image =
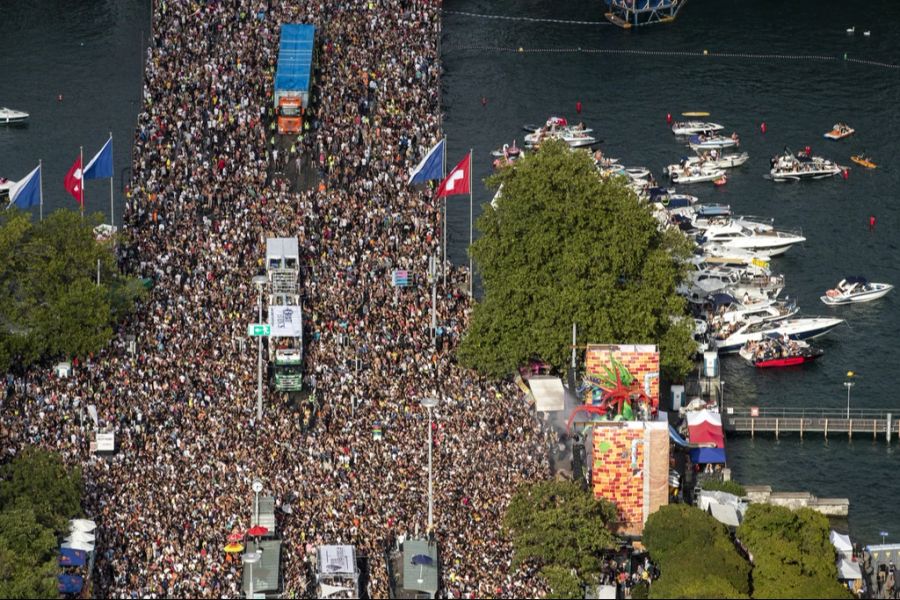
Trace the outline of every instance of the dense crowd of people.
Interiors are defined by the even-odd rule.
[[[113,597],[236,597],[241,586],[241,558],[223,552],[229,532],[252,526],[252,481],[258,477],[280,505],[291,503],[291,512],[278,511],[286,595],[308,595],[311,557],[317,544],[353,544],[369,558],[369,595],[387,597],[384,544],[399,534],[427,534],[427,414],[418,401],[427,394],[442,399],[434,414],[436,536],[441,546],[442,587],[450,597],[533,596],[547,592],[532,570],[511,567],[511,547],[499,528],[504,509],[518,483],[547,477],[549,436],[513,384],[486,380],[453,364],[453,350],[467,323],[471,306],[463,290],[465,273],[453,269],[439,291],[440,343],[433,345],[429,286],[391,287],[391,269],[408,269],[421,279],[440,247],[441,215],[430,191],[409,187],[408,172],[439,137],[439,0],[223,0],[197,3],[154,2],[154,36],[147,52],[143,104],[135,139],[132,188],[127,202],[120,260],[127,272],[156,282],[148,297],[98,356],[80,357],[70,378],[60,379],[47,370],[9,378],[0,425],[6,459],[29,443],[54,449],[83,468],[86,485],[85,512],[99,523],[96,594]],[[306,379],[318,402],[312,427],[278,395],[267,391],[265,417],[255,420],[256,348],[245,339],[247,323],[255,321],[257,293],[250,280],[262,270],[266,237],[297,236],[304,266],[301,279],[307,336]],[[277,177],[271,126],[272,85],[281,22],[308,22],[317,25],[319,41],[315,103],[296,150],[321,172],[322,185],[296,193],[289,182]],[[96,407],[101,428],[114,428],[119,450],[110,459],[91,454],[90,404]]]

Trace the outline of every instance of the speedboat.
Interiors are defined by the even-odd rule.
[[[824,353],[821,349],[813,347],[804,341],[787,339],[775,334],[771,334],[758,341],[747,342],[739,352],[740,356],[746,359],[756,368],[772,368],[794,366],[811,362],[821,357]]]
[[[841,319],[824,317],[811,317],[807,318],[794,318],[775,322],[760,320],[741,321],[724,328],[714,336],[711,345],[717,348],[720,354],[734,353],[739,351],[747,342],[759,341],[770,334],[774,334],[796,340],[804,340],[822,336],[845,321]]]
[[[786,231],[775,229],[761,230],[751,229],[732,222],[726,225],[718,225],[709,227],[697,238],[697,242],[703,245],[711,244],[730,249],[740,249],[749,251],[762,257],[770,257],[783,254],[793,246],[806,240],[800,232]]]
[[[802,152],[795,155],[787,152],[782,155],[774,157],[770,162],[771,166],[770,176],[773,181],[779,182],[798,181],[806,179],[822,179],[840,174],[845,168],[829,160],[818,156],[810,156]]]
[[[670,176],[673,182],[682,184],[708,182],[712,182],[726,174],[724,170],[713,167],[701,166],[694,166],[692,167],[684,167],[681,171],[670,172]]]
[[[1,177],[0,178],[0,198],[8,197],[17,182]]]
[[[567,127],[568,123],[567,119],[563,117],[551,116],[547,120],[544,126],[545,128],[558,127]],[[533,133],[541,129],[541,126],[530,124],[524,124],[523,129],[529,133]],[[584,129],[583,132],[591,132],[591,129]]]
[[[542,128],[535,132],[525,136],[525,143],[533,147],[537,147],[544,141],[551,139],[560,139],[573,148],[588,146],[596,143],[596,138],[587,134],[588,130],[569,127],[563,128],[553,128],[547,129]]]
[[[692,297],[705,297],[715,293],[727,293],[736,297],[740,297],[746,301],[774,299],[780,294],[784,287],[784,275],[773,274],[766,269],[752,265],[744,267],[733,267],[721,265],[704,265],[702,256],[693,259],[701,264],[695,264],[697,270],[688,273],[685,283],[678,290]]]
[[[668,165],[665,169],[670,177],[674,174],[683,171],[686,167],[690,168],[697,167],[706,167],[722,169],[738,167],[744,164],[749,158],[749,154],[745,152],[739,153],[733,153],[721,155],[717,152],[713,155],[711,150],[710,152],[701,152],[698,156],[690,157],[685,157],[680,163]]]
[[[821,301],[827,305],[833,306],[846,304],[867,302],[881,298],[891,291],[894,286],[890,284],[869,282],[863,277],[856,276],[843,278],[833,289],[829,289],[824,296],[820,297]]]
[[[28,113],[11,109],[4,107],[0,107],[0,124],[11,124],[24,122],[28,119],[29,115]]]
[[[869,158],[862,154],[858,155],[854,155],[850,157],[850,160],[856,164],[868,169],[873,169],[877,168],[877,164],[875,163]]]
[[[695,121],[688,121],[684,122],[677,122],[672,125],[672,130],[675,135],[683,136],[687,136],[699,134],[707,132],[713,132],[723,130],[724,126],[716,123]]]
[[[856,130],[843,123],[837,123],[833,126],[832,130],[824,134],[825,138],[833,140],[839,140],[847,137],[855,133]]]
[[[733,135],[729,137],[718,135],[712,135],[708,136],[702,135],[694,135],[690,137],[689,146],[695,151],[729,148],[739,146],[739,140],[737,136]]]

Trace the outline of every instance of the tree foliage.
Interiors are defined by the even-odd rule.
[[[67,469],[58,454],[30,448],[0,469],[0,598],[44,598],[57,597],[57,540],[67,529],[68,520],[81,515],[82,481],[80,471]]]
[[[754,598],[850,598],[849,591],[837,581],[836,554],[829,538],[830,527],[826,517],[808,508],[793,511],[784,507],[758,504],[750,506],[736,535],[749,551],[753,559],[753,578]]]
[[[652,559],[659,567],[661,576],[651,587],[651,598],[748,598],[750,565],[741,557],[734,545],[725,526],[697,508],[685,505],[670,505],[662,507],[648,519],[643,532],[643,541]]]
[[[673,292],[681,272],[671,253],[683,253],[687,246],[677,236],[661,233],[647,206],[642,206],[620,178],[601,180],[587,152],[571,152],[563,143],[549,143],[492,179],[491,183],[504,186],[497,210],[485,210],[477,224],[482,233],[471,249],[484,284],[485,298],[476,306],[470,328],[459,349],[459,361],[491,376],[504,376],[532,358],[539,358],[563,369],[569,354],[572,322],[577,323],[580,339],[613,343],[655,343],[661,347],[663,368],[669,377],[680,378],[691,368],[690,357],[694,351],[690,321],[684,320],[684,300]]]
[[[543,481],[524,485],[519,488],[511,501],[504,519],[504,527],[511,537],[514,548],[514,563],[531,562],[541,566],[555,597],[579,597],[582,585],[592,580],[592,576],[600,573],[603,553],[615,547],[616,539],[606,525],[616,517],[615,506],[608,502],[596,499],[574,481]]]
[[[83,220],[75,211],[57,210],[39,223],[32,223],[30,214],[12,210],[0,214],[0,370],[16,365],[23,367],[41,359],[81,356],[97,351],[112,336],[112,325],[132,308],[134,303],[144,293],[138,281],[121,276],[118,272],[112,245],[95,241],[93,229],[100,221],[99,216]],[[100,266],[101,285],[95,285],[98,261]]]
[[[701,487],[703,491],[720,491],[742,497],[746,496],[746,490],[741,484],[733,480],[723,481],[713,479],[709,479],[702,482]]]

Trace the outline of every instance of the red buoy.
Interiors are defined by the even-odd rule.
[[[671,113],[667,113],[666,120],[667,124],[672,124],[672,117]]]
[[[846,168],[842,170],[842,177],[845,181],[846,180],[849,178],[849,169],[846,169]]]
[[[876,218],[874,215],[870,215],[869,218],[869,229],[870,231],[874,231],[876,224]]]
[[[811,148],[808,144],[805,148],[805,153],[807,156],[811,156]]]
[[[582,110],[582,104],[580,101],[576,101],[576,112],[577,114],[581,114]]]
[[[760,129],[761,133],[765,134],[767,131],[767,126],[765,122],[762,122],[760,126]]]

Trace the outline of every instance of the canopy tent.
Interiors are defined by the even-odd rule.
[[[721,427],[708,423],[702,423],[695,426],[689,426],[689,439],[691,444],[711,444],[718,448],[724,448],[724,434]]]
[[[96,528],[96,524],[94,521],[86,519],[73,519],[69,521],[70,525],[70,531],[79,531],[87,533],[93,532]]]
[[[736,495],[719,491],[708,491],[704,490],[699,493],[698,500],[698,506],[700,509],[710,513],[715,519],[728,526],[733,527],[738,527],[742,523],[744,515],[748,506],[747,502],[743,501]]]
[[[688,426],[699,425],[702,423],[707,422],[720,427],[721,429],[722,423],[721,416],[719,413],[708,410],[702,410],[698,411],[687,412],[687,416]]]
[[[87,556],[85,551],[68,548],[61,548],[60,552],[59,561],[59,566],[67,566],[76,567],[85,565]]]
[[[547,376],[533,376],[528,378],[528,384],[535,399],[536,403],[536,410],[542,412],[559,411],[565,409],[565,391],[561,379],[557,377]]]
[[[728,504],[711,503],[709,507],[710,514],[718,521],[730,527],[739,527],[742,521],[743,515],[736,507]]]
[[[671,440],[676,444],[680,446],[684,447],[688,446],[688,442],[677,432],[673,426],[669,425],[669,435]]]
[[[838,579],[845,580],[857,580],[862,578],[861,568],[857,562],[841,557],[837,562]]]
[[[830,541],[838,553],[845,554],[852,554],[853,550],[853,546],[849,535],[840,534],[834,530],[831,530],[830,535]]]
[[[697,448],[690,451],[690,455],[692,463],[697,464],[725,464],[725,450],[722,448]]]
[[[58,576],[58,589],[61,594],[79,594],[83,588],[84,582],[82,576],[62,574]]]
[[[95,535],[91,533],[87,533],[82,531],[72,530],[67,540],[84,542],[91,543],[95,542]]]
[[[70,548],[76,550],[80,550],[84,551],[89,552],[94,550],[94,544],[90,542],[75,540],[70,540],[66,539],[62,544],[61,548]]]

